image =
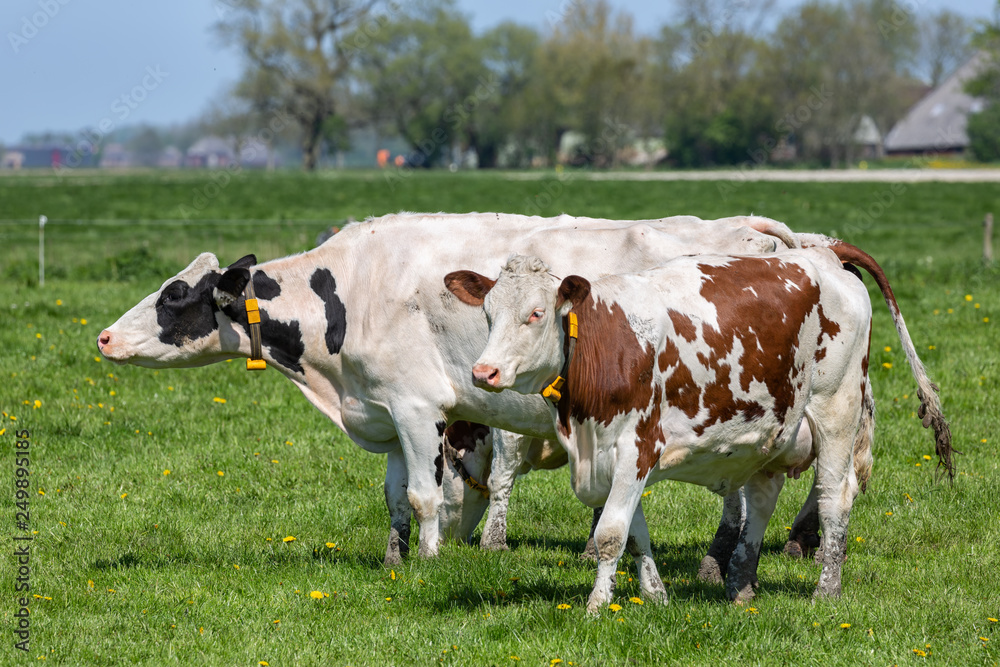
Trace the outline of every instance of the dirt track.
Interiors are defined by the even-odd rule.
[[[569,180],[677,181],[688,180],[760,181],[793,182],[885,182],[892,183],[941,182],[1000,182],[1000,169],[912,169],[786,170],[728,169],[724,170],[702,170],[652,171],[648,172],[626,171],[563,172],[559,177]],[[506,177],[512,180],[539,180],[553,177],[551,172],[531,172],[509,172]]]

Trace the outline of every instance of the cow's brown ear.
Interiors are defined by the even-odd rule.
[[[238,299],[242,293],[250,279],[250,273],[248,269],[244,268],[229,268],[220,278],[214,290],[213,295],[217,305],[221,308],[225,308]]]
[[[471,306],[482,306],[485,297],[495,284],[497,282],[472,271],[462,270],[449,273],[445,276],[444,281],[446,288],[462,302]]]
[[[250,254],[243,257],[229,265],[228,269],[243,268],[249,268],[257,264],[257,259],[254,254]]]
[[[571,275],[564,278],[558,289],[556,307],[561,315],[565,315],[573,307],[582,303],[590,293],[591,286],[589,280],[577,275]]]

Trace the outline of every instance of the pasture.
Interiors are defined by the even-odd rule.
[[[205,174],[153,172],[113,176],[85,173],[0,176],[0,392],[5,552],[1,572],[4,659],[61,664],[393,665],[430,664],[535,665],[674,664],[996,664],[1000,659],[1000,547],[998,447],[1000,440],[1000,269],[981,264],[983,214],[1000,214],[1000,191],[995,184],[592,182],[570,179],[510,180],[499,174],[416,173],[388,181],[382,173],[234,174],[224,185]],[[113,366],[97,357],[96,335],[202,251],[213,250],[224,264],[254,251],[261,261],[310,248],[319,232],[331,222],[399,211],[499,211],[629,218],[690,214],[710,218],[751,212],[784,221],[795,230],[834,234],[870,252],[884,267],[929,374],[938,384],[953,434],[958,473],[953,484],[936,480],[932,435],[919,425],[915,386],[880,294],[869,279],[874,311],[871,376],[877,406],[874,477],[852,512],[841,600],[812,601],[819,566],[780,553],[790,524],[808,491],[812,473],[786,483],[764,541],[758,596],[749,607],[731,605],[720,586],[700,584],[694,575],[717,525],[722,501],[702,488],[657,484],[643,500],[657,562],[671,598],[668,605],[640,604],[631,558],[621,560],[615,609],[589,620],[584,613],[595,565],[580,560],[591,513],[571,495],[567,469],[524,476],[515,488],[509,516],[510,552],[484,552],[477,546],[446,544],[437,560],[411,558],[392,571],[382,566],[388,523],[382,489],[385,461],[354,446],[275,371],[249,375],[238,361],[185,371]],[[18,565],[13,537],[30,535],[30,652],[16,651]],[[15,517],[15,441],[22,430],[30,431],[29,532],[18,528]],[[37,286],[37,215],[46,214],[46,284]]]

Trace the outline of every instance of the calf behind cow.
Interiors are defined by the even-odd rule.
[[[574,274],[558,280],[538,258],[513,257],[495,281],[467,270],[449,274],[444,283],[463,303],[483,305],[491,328],[487,345],[472,371],[476,384],[486,390],[548,395],[554,428],[569,457],[573,490],[586,505],[605,508],[594,534],[600,565],[587,610],[593,613],[611,600],[617,563],[626,548],[635,557],[643,593],[655,599],[666,595],[654,563],[640,499],[645,486],[664,479],[688,481],[725,496],[743,486],[747,495],[747,518],[728,564],[727,593],[735,601],[752,598],[761,541],[786,473],[796,475],[816,460],[816,485],[823,536],[823,567],[816,595],[839,595],[849,513],[860,484],[869,474],[874,418],[867,372],[872,309],[864,285],[841,267],[843,258],[882,274],[873,260],[851,246],[826,239],[827,248],[792,251],[772,257],[683,257],[646,272],[605,277],[592,283]],[[918,361],[883,274],[880,281],[920,386],[926,425],[934,425],[942,458],[950,467],[950,438],[936,395]]]

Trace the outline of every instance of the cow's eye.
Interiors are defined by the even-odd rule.
[[[540,309],[535,309],[528,318],[528,322],[531,323],[541,320],[544,316],[544,311]]]
[[[167,287],[163,292],[161,298],[161,303],[168,304],[174,304],[180,301],[186,296],[188,289],[186,284],[178,282]]]

